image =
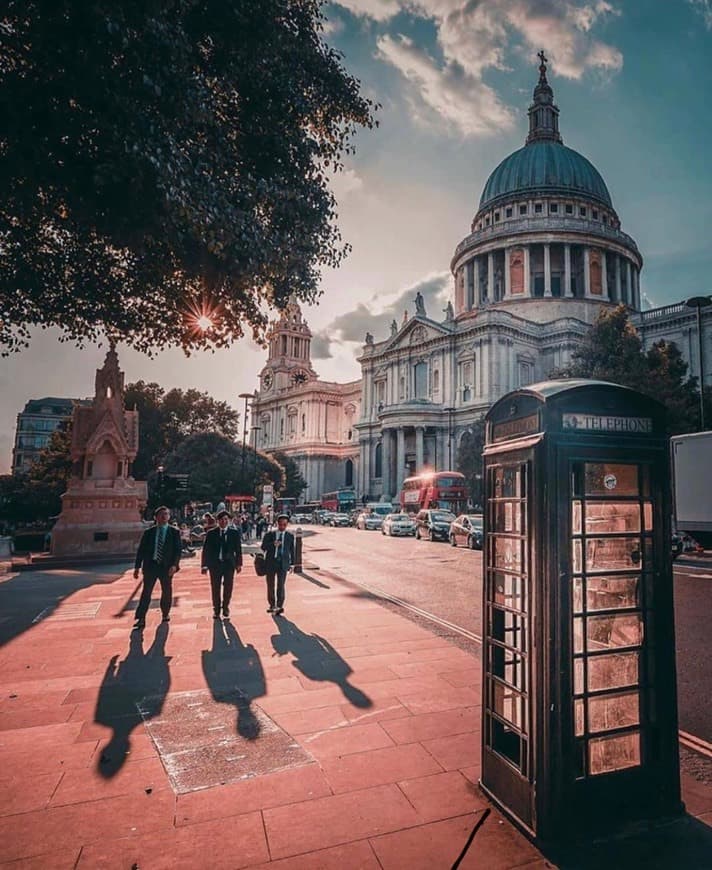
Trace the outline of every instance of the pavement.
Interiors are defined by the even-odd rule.
[[[267,614],[263,579],[255,576],[250,559],[237,579],[229,621],[213,621],[208,579],[200,575],[197,559],[185,560],[175,582],[171,623],[161,625],[156,593],[144,633],[130,631],[140,588],[130,573],[97,575],[93,583],[78,571],[74,583],[66,572],[10,575],[0,585],[15,584],[12,608],[0,620],[0,783],[0,866],[49,870],[68,868],[272,868],[276,870],[402,870],[437,870],[458,864],[464,870],[522,868],[712,868],[712,787],[684,776],[682,789],[689,815],[673,823],[548,859],[485,799],[477,784],[480,773],[480,660],[359,589],[314,571],[288,577],[285,616]]]

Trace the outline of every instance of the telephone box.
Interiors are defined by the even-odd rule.
[[[673,612],[668,451],[663,405],[635,391],[600,381],[564,380],[536,384],[508,394],[491,407],[486,419],[485,476],[485,549],[483,565],[483,674],[482,789],[533,838],[541,844],[609,833],[637,819],[668,817],[681,813]]]

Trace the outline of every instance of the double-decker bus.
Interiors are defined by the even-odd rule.
[[[465,477],[462,473],[451,471],[427,473],[407,478],[403,481],[403,488],[400,494],[401,511],[413,513],[425,509],[442,509],[451,511],[456,515],[467,509],[467,489]]]
[[[322,494],[321,499],[321,509],[339,513],[348,513],[356,508],[356,496],[354,491],[344,489]]]

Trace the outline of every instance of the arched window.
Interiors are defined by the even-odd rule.
[[[345,466],[345,481],[344,485],[347,487],[353,486],[353,472],[354,468],[352,459],[347,459]]]
[[[382,478],[382,445],[380,441],[375,447],[374,460],[374,478]]]

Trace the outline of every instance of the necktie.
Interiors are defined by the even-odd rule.
[[[162,561],[165,536],[165,526],[161,526],[157,528],[156,544],[155,557],[155,561],[160,563]]]
[[[226,536],[226,532],[222,530],[221,535],[220,549],[219,558],[222,561],[224,558],[225,550]]]
[[[282,535],[283,534],[279,533],[277,543],[277,549],[276,556],[278,560],[281,559],[282,555]]]

